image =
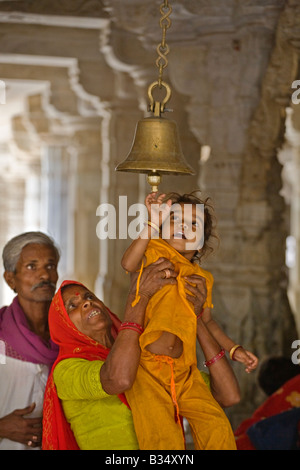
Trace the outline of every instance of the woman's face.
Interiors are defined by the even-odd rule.
[[[79,331],[104,345],[106,335],[110,335],[110,331],[112,322],[108,311],[104,304],[94,294],[84,287],[79,285],[71,285],[63,288],[62,296],[65,307],[70,319]]]

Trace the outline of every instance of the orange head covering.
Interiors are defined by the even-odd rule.
[[[69,424],[66,420],[63,411],[61,403],[57,395],[56,389],[53,378],[53,372],[55,367],[61,360],[69,358],[82,358],[88,360],[105,360],[110,350],[89,337],[80,332],[71,321],[67,313],[63,302],[61,290],[64,286],[74,284],[85,287],[83,284],[73,281],[64,281],[55,295],[51,303],[49,311],[49,327],[52,340],[59,345],[59,354],[53,366],[47,382],[44,399],[43,420],[43,437],[42,446],[43,450],[77,450],[79,449],[72,431]],[[121,322],[112,312],[107,309],[110,315],[112,322],[111,334],[115,339]],[[119,395],[120,400],[128,406],[125,395]]]

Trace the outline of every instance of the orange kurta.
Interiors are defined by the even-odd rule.
[[[192,305],[186,298],[185,286],[186,282],[184,277],[194,274],[198,274],[206,279],[207,293],[207,297],[204,307],[213,307],[212,300],[212,295],[213,277],[211,273],[203,269],[198,265],[189,261],[166,242],[161,239],[154,239],[149,242],[145,255],[147,259],[145,267],[154,262],[160,257],[164,257],[170,260],[174,265],[174,269],[178,273],[176,285],[167,285],[155,294],[150,300],[146,311],[144,325],[145,331],[140,338],[140,345],[143,351],[150,344],[157,340],[163,331],[172,333],[180,338],[183,343],[183,362],[186,367],[196,363],[196,341],[197,319]]]
[[[213,278],[211,274],[186,259],[162,239],[150,241],[145,254],[147,259],[146,266],[161,257],[168,258],[174,265],[177,276],[177,285],[171,285],[165,286],[150,299],[145,315],[144,332],[140,337],[141,355],[140,365],[134,385],[126,394],[129,403],[132,410],[135,429],[141,450],[179,450],[185,448],[184,434],[177,415],[186,417],[190,425],[196,449],[236,449],[234,436],[229,422],[224,412],[212,396],[197,367],[196,348],[196,340],[197,320],[193,308],[186,298],[184,276],[198,274],[206,278],[207,288],[207,299],[204,306],[212,307],[212,292]],[[152,354],[145,348],[158,339],[163,331],[167,331],[179,337],[183,343],[183,354],[178,358],[174,358]]]

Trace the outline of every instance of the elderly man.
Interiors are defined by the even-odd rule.
[[[57,266],[59,259],[59,252],[51,238],[40,232],[28,232],[15,237],[8,242],[3,251],[4,277],[11,289],[17,294],[10,306],[0,309],[0,337],[1,351],[5,352],[4,360],[0,364],[0,450],[23,450],[33,448],[39,448],[41,442],[42,428],[42,412],[44,391],[50,368],[57,357],[58,349],[50,338],[48,326],[48,310],[55,291],[58,277]]]

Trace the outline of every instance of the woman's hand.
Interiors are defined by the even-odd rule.
[[[186,277],[186,291],[187,289],[186,298],[193,304],[194,308],[195,314],[198,315],[202,312],[204,303],[205,303],[207,295],[206,280],[204,277],[195,274],[190,276]]]
[[[140,281],[139,290],[139,294],[145,296],[149,298],[159,290],[166,285],[175,285],[177,281],[176,280],[177,274],[174,270],[173,264],[168,260],[164,258],[161,258],[144,269]],[[136,288],[136,284],[138,273],[132,273],[131,278],[131,287],[130,292],[135,293]]]

